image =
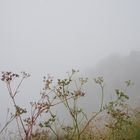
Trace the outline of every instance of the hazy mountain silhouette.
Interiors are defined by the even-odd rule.
[[[140,92],[140,51],[131,51],[129,55],[125,56],[123,56],[119,54],[113,54],[99,62],[89,73],[89,77],[93,77],[94,78],[98,76],[103,76],[105,80],[105,94],[106,100],[107,102],[109,98],[110,100],[115,94],[114,90],[117,89],[125,89],[125,81],[130,80],[135,84],[131,87],[127,89],[127,92],[130,98],[130,104],[133,106],[138,104],[139,103],[140,95],[139,90]],[[94,85],[97,85],[93,83],[94,84],[89,85],[88,89],[87,90],[89,94],[87,94],[87,100],[89,104],[88,105],[95,107],[95,108],[99,106],[100,98],[100,89]]]

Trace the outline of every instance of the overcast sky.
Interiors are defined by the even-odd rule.
[[[93,68],[95,64],[113,53],[119,53],[124,55],[128,54],[132,50],[140,50],[140,0],[0,0],[0,71],[6,70],[10,70],[19,72],[24,70],[32,74],[32,76],[29,82],[25,82],[25,87],[27,87],[27,93],[21,95],[21,99],[26,101],[26,95],[38,95],[41,85],[42,76],[46,75],[49,73],[53,75],[60,75],[73,68],[83,70]],[[0,85],[1,87],[0,92],[6,92],[0,96],[0,100],[1,106],[8,106],[8,94],[1,81]]]
[[[31,73],[59,73],[64,72],[72,68],[85,69],[90,67],[103,58],[112,53],[120,53],[127,54],[131,50],[140,50],[140,1],[138,0],[23,0],[0,0],[0,69],[5,70],[16,70],[18,71],[25,70]]]

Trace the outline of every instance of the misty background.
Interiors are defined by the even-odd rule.
[[[107,85],[106,89],[109,97],[110,97],[113,89],[121,87],[125,80],[130,80],[134,81],[134,85],[131,90],[131,95],[132,103],[139,101],[140,79],[139,73],[140,69],[140,7],[140,0],[105,0],[70,0],[72,1],[64,0],[4,0],[0,0],[0,71],[9,71],[18,72],[25,71],[31,74],[31,77],[25,81],[21,88],[21,91],[18,97],[18,102],[26,106],[27,102],[37,99],[38,96],[42,87],[42,77],[48,74],[53,75],[56,79],[63,77],[66,73],[72,69],[79,69],[82,75],[95,78],[98,75],[102,75],[106,79]],[[0,120],[5,117],[6,112],[6,108],[10,107],[11,103],[4,83],[0,82],[0,110],[4,115],[0,115]],[[94,88],[91,83],[86,89],[88,93],[86,101],[85,107],[89,108],[91,106],[96,108],[98,105],[99,94],[93,94]]]

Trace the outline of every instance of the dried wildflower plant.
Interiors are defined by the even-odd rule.
[[[12,115],[0,131],[0,134],[6,129],[11,122],[16,121],[17,126],[20,137],[23,140],[31,140],[38,139],[42,140],[45,139],[49,139],[49,133],[50,131],[57,140],[61,140],[63,135],[63,138],[67,140],[73,140],[71,139],[78,140],[85,139],[85,136],[89,138],[96,139],[94,135],[92,135],[91,127],[91,123],[103,112],[107,112],[107,114],[113,118],[113,123],[106,124],[106,128],[110,129],[114,133],[116,129],[118,130],[122,128],[122,123],[127,123],[127,124],[131,123],[129,120],[130,117],[126,110],[127,106],[127,101],[129,98],[125,93],[119,90],[116,90],[116,100],[112,101],[105,105],[104,104],[104,92],[105,82],[103,77],[98,77],[94,79],[94,82],[100,87],[101,91],[101,100],[99,110],[91,115],[92,116],[87,116],[83,109],[78,105],[80,98],[86,96],[84,89],[85,84],[88,82],[88,78],[75,78],[75,76],[79,71],[73,70],[67,73],[67,77],[63,79],[57,79],[55,82],[53,77],[49,75],[43,77],[43,87],[40,93],[40,98],[36,101],[31,101],[30,104],[31,110],[27,112],[27,109],[22,107],[17,104],[16,97],[23,82],[27,78],[31,76],[27,73],[23,72],[20,74],[9,72],[2,72],[2,76],[1,80],[6,84],[8,91],[9,95],[12,100],[13,105],[15,109],[15,112],[11,114]],[[59,129],[57,124],[59,119],[52,109],[60,104],[63,105],[67,111],[66,112],[72,121],[71,126],[64,123],[59,122]],[[14,82],[14,79],[18,79],[19,81],[15,89],[11,87],[11,83]],[[130,86],[130,81],[126,81],[126,86]],[[42,122],[40,117],[46,118]],[[104,137],[100,134],[100,138],[104,139]],[[60,130],[64,134],[60,135]],[[42,137],[40,134],[42,131]],[[37,130],[39,126],[39,131]],[[26,114],[25,116],[22,114]],[[86,133],[89,132],[91,133]]]

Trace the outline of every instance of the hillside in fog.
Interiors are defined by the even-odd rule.
[[[122,89],[122,90],[126,88],[125,81],[130,80],[132,81],[133,85],[127,89],[127,92],[130,97],[130,103],[133,107],[134,104],[134,106],[139,104],[140,94],[139,96],[140,86],[140,73],[139,75],[140,69],[140,51],[131,51],[129,55],[127,55],[113,54],[99,62],[92,70],[89,70],[89,77],[93,77],[94,78],[98,76],[103,76],[105,80],[105,92],[107,99],[107,100],[112,98],[114,95],[114,90],[117,89]],[[87,88],[88,94],[88,103],[92,105],[90,106],[97,106],[98,102],[97,101],[98,98],[100,102],[100,100],[99,96],[100,96],[99,88],[93,83],[91,85],[90,83],[88,90]]]

